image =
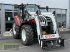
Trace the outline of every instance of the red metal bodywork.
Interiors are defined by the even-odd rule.
[[[18,26],[21,26],[21,20],[19,16],[17,16],[19,15],[15,16],[15,20],[16,20]]]

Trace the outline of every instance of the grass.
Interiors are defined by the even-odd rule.
[[[15,49],[19,48],[19,44],[14,42],[0,42],[0,50],[8,50]]]

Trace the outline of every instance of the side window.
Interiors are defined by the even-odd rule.
[[[14,16],[18,15],[18,12],[14,12]]]

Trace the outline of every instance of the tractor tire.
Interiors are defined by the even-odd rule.
[[[40,41],[42,42],[40,44],[42,45],[40,45],[42,49],[45,49],[44,41]]]
[[[62,39],[60,44],[62,48],[63,46],[64,48],[64,39]]]
[[[64,47],[64,39],[59,39],[58,42],[58,44],[62,47]],[[60,41],[59,42],[59,40],[60,40]]]
[[[21,29],[21,36],[22,44],[26,46],[31,45],[33,42],[33,33],[32,29],[30,25],[23,25]]]
[[[20,35],[19,28],[14,22],[12,31],[13,35],[13,38],[16,39],[20,39],[20,37],[19,33]]]

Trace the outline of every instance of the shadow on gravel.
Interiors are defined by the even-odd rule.
[[[63,50],[65,48],[63,47],[49,47],[42,50],[45,51],[54,51]]]
[[[1,42],[6,43],[11,43],[15,45],[15,44],[20,46],[20,47],[24,47],[21,42],[22,41],[18,39],[14,39],[11,35],[11,37],[0,37],[0,44]],[[62,48],[64,47],[49,47],[45,49],[42,50],[45,52],[48,51],[53,51],[64,50],[66,47]],[[38,46],[38,48],[42,49],[39,45],[38,42],[38,40],[37,39],[34,39],[33,43],[30,47],[29,45],[29,48],[33,48],[34,46],[34,49],[37,48],[37,44]],[[63,32],[60,34],[63,35],[65,39],[70,39],[70,32],[65,32],[67,33]],[[5,43],[5,47],[9,47],[7,45]],[[9,48],[11,46],[13,45],[9,44],[10,45]],[[18,46],[14,46],[16,47]],[[67,45],[67,42],[66,43]],[[16,44],[16,43],[17,43],[18,44]],[[68,48],[69,47],[67,47],[67,48]]]

